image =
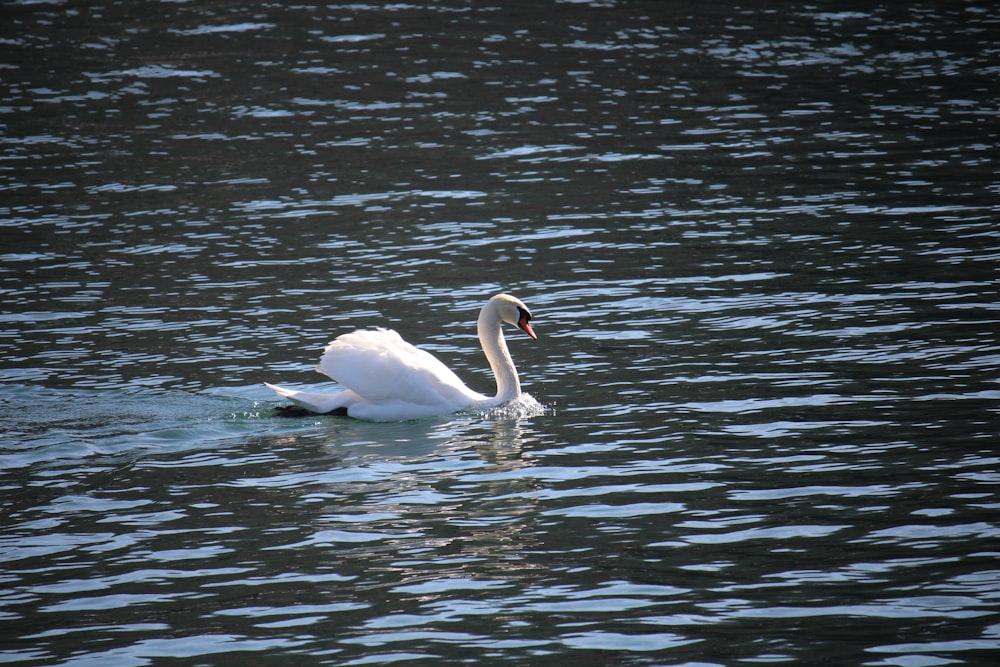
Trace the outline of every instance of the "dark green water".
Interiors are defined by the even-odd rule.
[[[0,490],[0,662],[29,665],[302,664],[721,665],[774,663],[918,667],[994,664],[1000,651],[999,253],[996,13],[987,2],[752,4],[657,2],[440,3],[435,5],[13,2],[0,6]],[[323,382],[311,369],[328,339],[361,326],[389,326],[439,356],[476,390],[490,391],[492,381],[474,335],[478,307],[497,291],[514,293],[531,307],[539,340],[509,339],[524,388],[547,408],[542,415],[511,411],[384,425],[332,418],[276,419],[264,380],[302,386]]]

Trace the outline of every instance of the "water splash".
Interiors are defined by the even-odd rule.
[[[516,398],[502,405],[494,407],[482,413],[486,418],[501,420],[520,420],[539,416],[551,410],[536,400],[532,395],[524,393]]]

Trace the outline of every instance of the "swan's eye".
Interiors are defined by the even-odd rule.
[[[520,313],[519,321],[523,320],[531,322],[532,317],[531,313],[526,310],[522,308],[518,307],[519,315]]]

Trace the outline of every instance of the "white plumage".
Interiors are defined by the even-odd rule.
[[[265,383],[270,388],[296,405],[309,411],[321,414],[346,411],[348,416],[373,421],[390,421],[407,420],[448,414],[468,408],[488,408],[503,404],[521,395],[519,379],[502,332],[503,322],[519,327],[532,338],[536,337],[530,325],[531,313],[521,301],[509,295],[500,294],[491,298],[481,310],[477,324],[480,342],[497,380],[497,395],[490,397],[470,389],[452,371],[433,355],[406,342],[397,332],[388,329],[360,330],[338,337],[327,346],[316,369],[345,387],[343,391],[332,394],[307,392],[289,389]]]

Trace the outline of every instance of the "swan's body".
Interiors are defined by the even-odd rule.
[[[316,369],[345,387],[343,391],[331,394],[303,392],[265,383],[268,387],[307,411],[320,414],[343,413],[356,418],[374,421],[397,421],[444,415],[465,409],[492,408],[521,396],[519,379],[502,332],[503,322],[519,327],[533,339],[537,338],[530,325],[531,313],[520,300],[504,293],[491,298],[481,310],[477,324],[479,339],[496,379],[497,393],[493,398],[470,389],[446,366],[433,355],[406,342],[394,331],[386,329],[362,330],[340,336],[327,346]]]

